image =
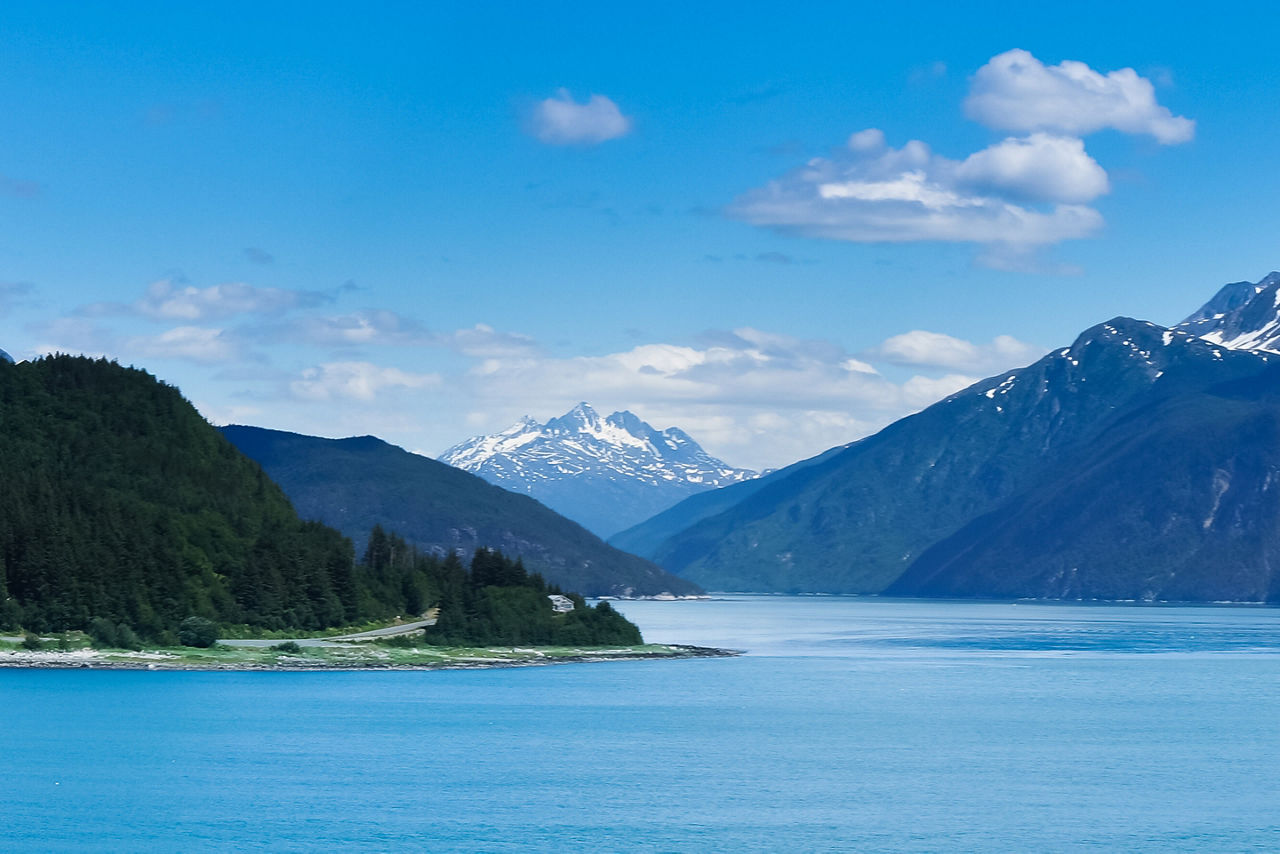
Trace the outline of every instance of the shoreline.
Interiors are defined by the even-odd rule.
[[[29,651],[0,651],[0,669],[243,672],[419,671],[438,670],[472,670],[605,662],[675,660],[742,656],[739,650],[675,644],[647,644],[642,647],[628,648],[553,650],[532,648],[434,649],[389,650],[360,647],[341,650],[341,656],[313,651],[296,654],[278,654],[268,649],[245,651],[246,647],[191,651],[180,654],[168,650],[133,652],[113,650]]]

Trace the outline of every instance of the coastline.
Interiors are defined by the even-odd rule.
[[[82,649],[65,651],[0,650],[0,668],[25,669],[260,672],[317,672],[340,671],[490,669],[584,663],[731,657],[743,654],[738,650],[671,644],[648,644],[638,647],[594,649],[586,648],[432,648],[390,649],[364,644],[357,646],[310,648],[298,653],[283,653],[264,648],[231,648],[131,651]]]

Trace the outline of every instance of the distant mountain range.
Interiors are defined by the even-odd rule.
[[[4,350],[0,349],[0,362],[14,363],[15,360]]]
[[[522,558],[528,570],[540,572],[550,583],[589,595],[682,595],[700,592],[695,583],[673,576],[648,561],[613,548],[588,531],[527,496],[515,494],[451,466],[409,452],[371,436],[334,440],[234,424],[220,430],[242,452],[260,464],[271,479],[281,486],[301,516],[333,526],[355,541],[360,554],[375,523],[403,537],[410,544],[441,555],[458,549],[468,554],[483,545]]]
[[[1215,601],[1275,601],[1280,599],[1280,361],[1271,348],[1280,346],[1280,273],[1257,282],[1231,284],[1175,329],[1122,317],[1097,326],[1030,366],[984,380],[859,442],[719,494],[696,497],[614,538],[710,589],[793,592],[889,593],[896,595]]]
[[[586,403],[581,403],[562,416],[542,424],[527,416],[502,433],[476,437],[450,448],[438,459],[510,490],[529,495],[605,538],[651,517],[690,496],[755,478],[757,472],[733,467],[707,453],[688,434],[675,427],[660,432],[629,411],[615,412],[604,419]]]

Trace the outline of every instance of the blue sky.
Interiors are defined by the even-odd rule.
[[[179,385],[208,417],[327,435],[371,433],[431,455],[472,434],[500,429],[524,413],[545,419],[586,398],[602,410],[628,407],[660,427],[679,425],[735,465],[774,466],[850,441],[977,378],[1024,362],[1119,313],[1170,324],[1190,312],[1226,280],[1256,279],[1280,265],[1274,201],[1280,194],[1280,63],[1267,48],[1280,36],[1279,17],[1265,5],[1216,7],[1214,16],[1183,16],[1166,4],[981,5],[655,4],[608,10],[597,4],[219,5],[199,10],[160,5],[8,4],[0,17],[0,346],[19,357],[55,350],[111,355]]]

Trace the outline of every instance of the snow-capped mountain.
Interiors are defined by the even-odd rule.
[[[501,433],[476,437],[451,448],[439,457],[442,462],[472,472],[497,485],[532,496],[603,537],[626,529],[694,494],[756,477],[757,472],[733,467],[707,453],[683,431],[675,427],[659,431],[629,411],[615,412],[604,419],[586,403],[580,403],[566,414],[542,424],[527,416]]]
[[[1280,352],[1280,272],[1273,272],[1256,283],[1238,282],[1226,285],[1207,303],[1175,328],[1186,331],[1227,348]]]
[[[14,363],[14,359],[6,352],[0,348],[0,361],[10,363]]]

